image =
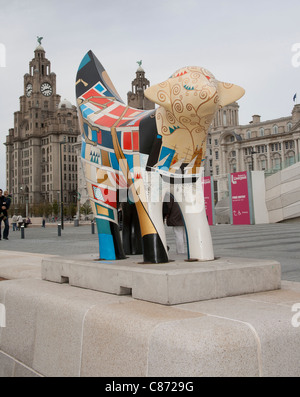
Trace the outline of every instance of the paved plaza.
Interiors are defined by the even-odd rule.
[[[283,223],[275,224],[243,226],[221,225],[212,226],[211,229],[213,239],[214,251],[216,257],[238,257],[268,259],[273,259],[279,261],[282,267],[282,279],[285,280],[300,282],[300,222],[296,223]],[[96,231],[92,235],[92,229],[90,224],[81,225],[75,228],[73,224],[66,223],[64,229],[58,237],[58,232],[57,225],[53,224],[46,224],[46,229],[35,225],[25,229],[25,238],[21,240],[21,232],[17,231],[13,232],[11,227],[8,241],[0,241],[0,250],[4,250],[51,255],[73,256],[78,254],[98,253],[98,241]],[[170,248],[170,256],[175,255],[175,241],[172,228],[166,226],[167,238],[167,242]]]

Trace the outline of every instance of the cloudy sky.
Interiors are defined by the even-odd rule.
[[[248,124],[254,113],[266,120],[290,115],[294,104],[293,97],[296,92],[300,101],[300,0],[254,0],[250,1],[230,0],[223,1],[219,0],[109,0],[50,0],[0,0],[0,187],[5,188],[5,142],[8,129],[13,127],[13,113],[19,109],[19,98],[23,93],[23,76],[27,72],[37,44],[37,35],[44,38],[42,44],[57,76],[57,93],[75,104],[74,82],[78,66],[85,53],[91,49],[103,64],[119,93],[125,102],[138,66],[136,62],[142,60],[146,75],[152,84],[161,82],[179,68],[188,65],[204,66],[214,74],[217,79],[238,84],[245,88],[246,94],[240,101],[240,124]]]

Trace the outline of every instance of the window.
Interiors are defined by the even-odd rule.
[[[285,148],[288,149],[293,149],[294,147],[294,141],[288,141],[286,142],[285,143]]]
[[[277,170],[281,169],[281,162],[280,158],[274,158],[273,161],[273,168]]]
[[[226,112],[224,109],[223,114],[223,125],[226,126],[227,124]]]
[[[287,159],[287,165],[290,166],[294,164],[295,164],[295,158],[291,153]]]
[[[264,128],[260,128],[259,133],[259,134],[262,138],[264,135]]]
[[[247,132],[247,139],[251,139],[251,132],[249,129]]]
[[[278,126],[276,125],[274,125],[272,129],[273,134],[278,134]]]

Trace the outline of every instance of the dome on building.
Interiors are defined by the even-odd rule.
[[[39,44],[36,48],[35,51],[45,51],[42,45]]]
[[[63,106],[64,107],[68,109],[72,109],[73,107],[73,106],[70,101],[69,101],[66,99],[62,100],[59,104],[58,107],[60,110]]]

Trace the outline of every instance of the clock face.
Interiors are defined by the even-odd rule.
[[[53,91],[52,88],[52,86],[48,83],[42,83],[41,88],[41,93],[45,96],[51,96]]]
[[[32,93],[33,88],[31,83],[29,83],[28,85],[27,83],[26,90],[26,96],[29,97],[33,94]]]

